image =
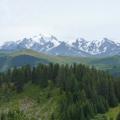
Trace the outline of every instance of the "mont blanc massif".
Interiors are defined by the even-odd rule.
[[[51,35],[47,36],[39,34],[38,36],[34,36],[30,38],[24,38],[20,40],[14,41],[6,42],[0,45],[0,50],[5,51],[14,51],[26,49],[31,49],[38,52],[41,52],[53,55],[73,56],[80,56],[84,57],[95,56],[108,56],[119,55],[120,53],[120,42],[116,42],[107,38],[103,38],[102,40],[95,40],[89,41],[83,38],[77,38],[77,39],[72,41],[72,42],[67,41],[63,41],[56,38],[55,36]]]

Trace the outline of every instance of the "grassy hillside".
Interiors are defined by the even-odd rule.
[[[116,120],[116,118],[118,114],[120,111],[120,106],[116,106],[118,107],[112,108],[106,113],[107,118],[110,119]]]
[[[66,64],[80,63],[85,64],[87,65],[96,67],[96,68],[108,71],[114,75],[116,75],[115,76],[120,74],[120,56],[116,56],[100,58],[94,57],[90,58],[92,57],[87,58],[85,57],[76,57],[60,56],[54,56],[43,53],[36,52],[32,50],[21,50],[23,51],[19,51],[10,53],[4,52],[0,52],[0,65],[1,71],[3,71],[11,67],[24,65],[26,64],[35,65],[39,63],[42,63],[47,64],[51,62],[55,63]]]
[[[10,94],[7,100],[6,97],[2,96],[2,92],[0,95],[0,113],[3,112],[10,111],[18,109],[23,110],[26,116],[26,117],[30,119],[31,120],[36,120],[40,119],[42,120],[46,120],[50,119],[50,118],[52,114],[57,108],[57,102],[59,98],[59,89],[55,88],[53,89],[51,89],[48,87],[44,89],[43,89],[38,86],[34,85],[30,83],[26,85],[25,84],[24,90],[23,92],[19,94],[15,93],[11,93],[11,96]]]
[[[94,116],[96,117],[91,120],[116,120],[118,113],[119,115],[120,110],[120,106],[116,106],[118,107],[110,108],[109,111],[104,114],[99,114],[96,116]]]
[[[0,52],[0,63],[1,71],[3,71],[9,68],[16,66],[18,67],[26,64],[35,65],[39,63],[42,63],[47,64],[51,62],[56,63],[64,64],[68,63],[66,64],[79,63],[84,63],[84,62],[87,63],[87,59],[75,57],[55,56],[48,55],[43,53],[39,53],[31,50],[24,50],[20,51],[7,53],[5,52]],[[85,61],[86,59],[86,62]]]

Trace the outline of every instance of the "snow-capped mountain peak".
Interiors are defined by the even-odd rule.
[[[37,36],[33,36],[32,39],[33,41],[42,45],[44,45],[46,43],[51,42],[55,44],[56,45],[58,45],[59,41],[58,42],[57,38],[52,35],[47,36],[40,34]]]
[[[17,41],[7,42],[2,45],[1,45],[0,49],[5,50],[15,50],[16,48],[19,49],[32,49],[38,51],[44,51],[44,52],[49,50],[59,45],[60,44],[60,40],[59,42],[58,39],[52,35],[47,36],[40,34],[39,35],[28,38],[24,38],[20,40]]]
[[[39,34],[39,35],[28,38],[26,38],[19,40],[15,42],[15,41],[6,42],[0,46],[0,48],[1,50],[12,51],[26,49],[31,49],[40,52],[45,52],[49,54],[58,55],[64,55],[81,56],[105,56],[116,55],[120,54],[120,44],[119,42],[115,42],[107,38],[103,38],[102,40],[95,40],[89,41],[83,38],[77,38],[76,40],[69,42],[63,41],[59,41],[55,36],[51,35],[45,35]]]
[[[111,55],[117,52],[113,52],[115,51],[119,51],[120,49],[120,44],[113,41],[107,38],[103,38],[102,40],[94,40],[90,41],[86,40],[83,38],[77,38],[76,41],[72,42],[72,47],[77,48],[77,49],[85,52],[91,55],[99,55],[103,54],[106,55],[104,54],[108,55],[108,52],[110,56]]]

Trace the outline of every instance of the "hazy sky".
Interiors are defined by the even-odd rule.
[[[19,39],[26,36],[30,36],[35,35],[41,33],[49,33],[54,35],[58,38],[62,40],[69,40],[74,39],[78,37],[84,37],[89,40],[96,39],[101,39],[104,37],[106,37],[117,40],[120,40],[120,0],[0,0],[0,42],[3,41],[7,41]]]

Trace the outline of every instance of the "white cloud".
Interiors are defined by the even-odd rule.
[[[41,0],[1,0],[0,3],[0,17],[1,15],[0,24],[0,40],[3,41],[9,40],[18,39],[24,36],[28,36],[34,34],[47,32],[51,34],[55,34],[58,38],[66,40],[70,40],[80,36],[82,37],[86,37],[86,39],[103,39],[101,38],[105,36],[108,37],[115,39],[120,39],[120,33],[119,35],[120,27],[120,17],[119,13],[120,9],[119,4],[120,6],[120,1],[118,0],[99,0],[101,1],[93,0]]]

